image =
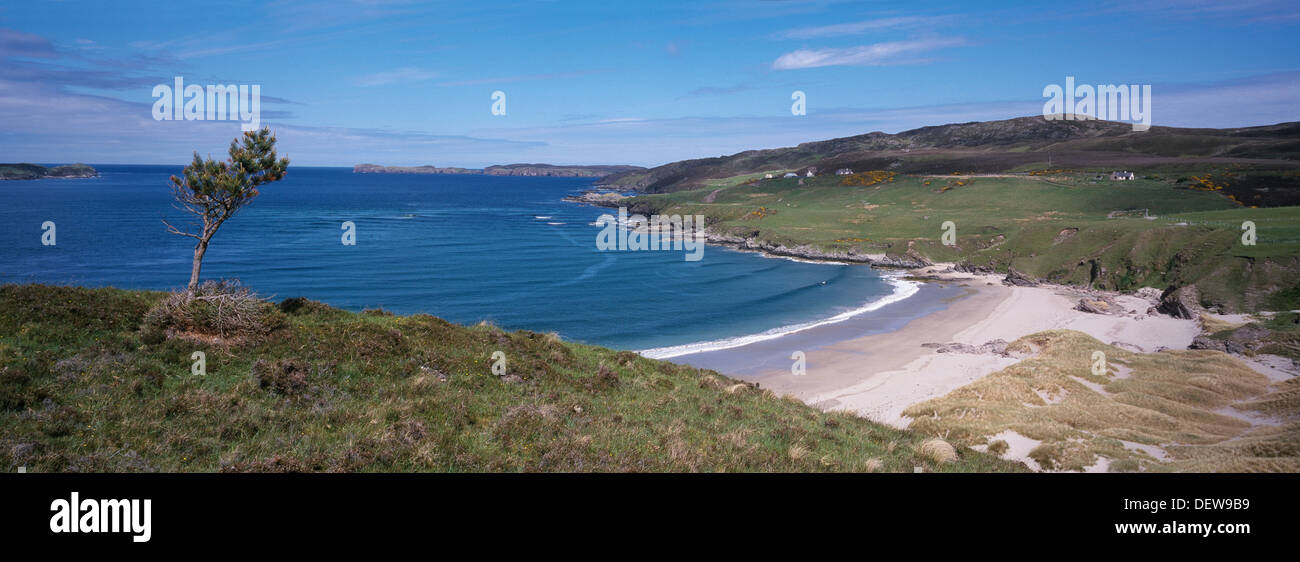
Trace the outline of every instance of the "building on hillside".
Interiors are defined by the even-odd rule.
[[[843,168],[836,170],[835,174],[840,175],[851,175],[853,174],[853,170],[848,168]]]
[[[1111,173],[1111,180],[1120,181],[1131,180],[1135,179],[1134,173],[1127,171],[1116,171]]]
[[[809,177],[813,177],[816,175],[817,169],[816,167],[810,167],[807,169],[806,176]]]
[[[763,177],[766,179],[772,179],[774,178],[773,174],[769,173],[768,173]]]

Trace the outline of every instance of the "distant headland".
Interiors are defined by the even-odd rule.
[[[409,167],[405,166],[386,166],[365,163],[354,165],[353,173],[433,174],[470,174],[508,176],[592,177],[599,178],[613,174],[646,170],[642,167],[627,165],[595,165],[587,166],[577,165],[523,164],[494,165],[483,169],[475,169],[452,167],[442,168],[429,165]]]
[[[91,166],[79,163],[75,164],[56,166],[51,168],[29,163],[20,163],[16,164],[0,164],[0,180],[26,180],[48,178],[92,178],[98,176],[98,172]]]

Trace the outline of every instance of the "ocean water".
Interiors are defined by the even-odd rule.
[[[203,264],[203,279],[234,278],[273,299],[302,296],[350,310],[381,307],[401,314],[424,312],[465,324],[488,320],[504,328],[558,332],[563,338],[666,357],[766,340],[865,313],[914,293],[916,286],[862,266],[807,263],[708,246],[699,262],[685,261],[683,252],[601,252],[595,246],[597,216],[610,210],[564,202],[562,198],[590,187],[591,179],[436,175],[353,174],[350,169],[291,167],[287,178],[264,188],[262,195],[223,226],[213,240]],[[32,282],[152,289],[177,289],[187,283],[194,240],[168,234],[161,220],[184,221],[186,216],[171,208],[167,180],[180,166],[99,166],[101,178],[0,182],[0,282]],[[343,221],[356,224],[356,246],[341,244]],[[43,222],[54,221],[56,245],[42,246]]]

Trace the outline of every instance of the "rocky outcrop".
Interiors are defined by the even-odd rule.
[[[935,349],[937,353],[993,354],[1003,356],[1009,356],[1007,351],[1008,343],[1004,340],[1000,339],[996,339],[977,346],[960,343],[923,343],[922,347]]]
[[[829,251],[807,245],[788,246],[745,236],[710,231],[706,229],[706,241],[713,244],[727,246],[742,250],[762,252],[772,255],[817,260],[872,264],[883,267],[918,268],[930,265],[928,261],[918,255],[891,256],[886,254],[870,254],[858,252],[854,247],[844,251]]]
[[[975,266],[966,261],[962,261],[954,265],[952,269],[956,272],[975,274],[990,274],[995,273],[994,268],[986,266]]]
[[[578,195],[566,197],[563,200],[571,202],[582,203],[603,207],[617,208],[620,204],[628,196],[615,192],[609,192],[587,191]]]
[[[1102,300],[1096,300],[1085,298],[1081,298],[1074,308],[1076,310],[1088,313],[1097,314],[1109,314],[1112,308],[1108,303]]]
[[[1068,240],[1078,233],[1079,229],[1076,227],[1070,227],[1062,230],[1055,236],[1052,242],[1053,245],[1057,245]]]
[[[1270,334],[1269,330],[1255,323],[1251,323],[1227,332],[1216,334],[1212,336],[1196,336],[1188,348],[1214,350],[1234,354],[1243,354],[1257,350],[1264,345],[1264,341]]]
[[[1169,287],[1161,294],[1160,301],[1156,308],[1158,312],[1180,319],[1192,319],[1197,318],[1201,309],[1199,302],[1199,293],[1194,285],[1188,285],[1183,287]]]
[[[1014,286],[1020,286],[1031,287],[1038,286],[1039,282],[1034,278],[1016,270],[1013,268],[1009,268],[1008,273],[1002,281],[1003,285]]]
[[[911,265],[906,267],[924,267],[934,265],[931,261],[917,252],[915,248],[915,241],[908,241],[908,246],[903,259],[920,265]]]

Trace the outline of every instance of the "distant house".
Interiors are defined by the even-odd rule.
[[[810,167],[807,169],[806,176],[809,177],[814,177],[816,174],[817,168],[815,167]]]
[[[1111,173],[1111,180],[1120,181],[1131,180],[1135,179],[1134,173],[1127,171],[1116,171]]]
[[[769,173],[767,174],[765,174],[764,178],[767,179],[772,179],[774,178],[773,174]]]
[[[783,175],[784,178],[795,178],[799,175],[793,172],[789,172]]]
[[[840,175],[852,175],[853,173],[852,169],[846,168],[843,168],[836,170],[835,174]]]

